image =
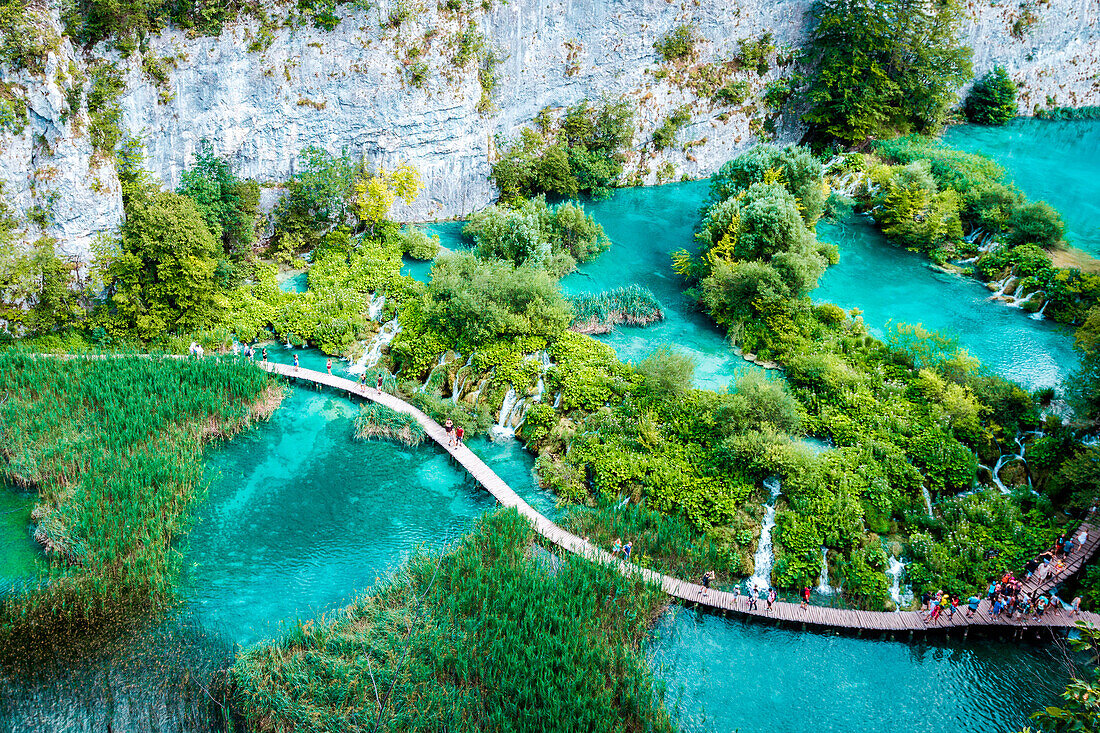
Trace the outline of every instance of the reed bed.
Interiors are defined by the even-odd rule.
[[[701,533],[680,515],[667,515],[638,504],[629,503],[621,506],[609,505],[595,508],[575,506],[568,511],[562,525],[572,533],[588,538],[599,546],[610,549],[617,537],[623,542],[632,541],[632,562],[675,577],[699,580],[704,572],[712,569],[721,583],[738,580],[752,568],[747,562],[751,549],[747,544],[739,544],[727,529]]]
[[[363,440],[370,440],[378,438],[393,440],[409,446],[418,446],[426,437],[426,432],[413,416],[377,403],[365,403],[355,421],[356,438]]]
[[[204,493],[202,443],[226,437],[271,414],[282,398],[283,386],[253,365],[232,358],[184,359],[116,355],[49,358],[9,349],[0,355],[0,473],[17,485],[38,490],[39,502],[33,512],[35,534],[52,560],[47,575],[19,592],[7,593],[0,604],[0,634],[33,619],[48,620],[60,616],[86,621],[127,604],[146,608],[170,597],[178,561],[172,542],[188,529],[191,504]]]
[[[616,325],[644,326],[664,319],[664,313],[655,295],[647,288],[634,284],[598,293],[583,293],[569,298],[575,316],[569,330],[585,334],[597,334],[610,332]]]
[[[532,527],[514,510],[500,510],[484,516],[475,530],[444,555],[417,554],[391,581],[327,619],[299,624],[283,638],[248,649],[234,665],[235,699],[252,729],[263,732],[328,731],[671,731],[673,727],[662,705],[663,691],[656,685],[638,645],[655,615],[667,601],[657,589],[570,555],[548,563],[537,560]]]

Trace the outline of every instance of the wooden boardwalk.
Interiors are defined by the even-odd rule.
[[[937,623],[926,623],[918,612],[863,611],[810,605],[804,608],[796,603],[777,601],[769,611],[761,600],[755,610],[750,610],[747,597],[713,589],[708,591],[700,585],[626,563],[609,552],[563,529],[539,513],[517,494],[468,448],[448,446],[445,430],[426,414],[397,397],[339,376],[272,362],[255,362],[268,372],[333,388],[373,401],[414,417],[430,437],[468,471],[472,477],[505,507],[513,507],[529,520],[540,535],[565,550],[660,586],[665,593],[680,600],[714,610],[809,627],[890,633],[905,632],[909,634],[947,631],[960,628],[966,634],[970,627],[1003,628],[1017,634],[1024,629],[1067,629],[1080,620],[1100,627],[1100,615],[1084,612],[1074,616],[1069,611],[1049,609],[1041,619],[990,617],[988,600],[983,600],[978,612],[971,618],[966,617],[965,607],[950,617],[942,617]],[[1075,550],[1067,566],[1057,578],[1049,578],[1040,586],[1044,591],[1078,571],[1100,546],[1100,530],[1086,522],[1089,537],[1086,546]],[[1030,591],[1040,588],[1036,580],[1024,585]]]

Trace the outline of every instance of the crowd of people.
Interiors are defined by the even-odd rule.
[[[1081,600],[1079,595],[1068,604],[1053,591],[1045,592],[1042,586],[1057,579],[1066,568],[1071,555],[1087,544],[1089,535],[1085,527],[1076,534],[1068,533],[1058,538],[1053,548],[1025,562],[1023,579],[1016,578],[1012,572],[1006,571],[1001,577],[992,579],[986,590],[987,606],[985,610],[991,620],[997,619],[1012,620],[1017,618],[1026,619],[1029,615],[1035,620],[1042,619],[1045,613],[1059,614],[1067,612],[1076,615],[1080,612]],[[938,623],[945,619],[951,620],[960,610],[961,596],[943,591],[932,593],[926,591],[922,596],[920,613],[926,623]],[[967,598],[965,615],[968,619],[980,612],[982,598],[975,594]]]

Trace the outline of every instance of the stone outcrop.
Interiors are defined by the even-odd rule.
[[[764,86],[790,68],[736,72],[753,86],[754,97],[738,107],[719,107],[655,73],[660,66],[652,45],[660,35],[683,22],[694,23],[705,40],[698,48],[701,63],[735,57],[739,41],[771,32],[782,56],[801,45],[806,34],[805,0],[699,0],[695,4],[654,0],[511,0],[478,17],[477,25],[502,59],[491,111],[485,109],[475,61],[462,70],[453,64],[453,36],[461,29],[458,18],[432,8],[418,12],[397,31],[380,23],[388,8],[363,11],[350,4],[339,6],[344,18],[332,32],[308,27],[276,29],[257,46],[262,31],[257,21],[244,18],[217,37],[190,37],[173,30],[151,39],[146,54],[169,61],[167,83],[159,84],[143,71],[141,52],[124,59],[100,46],[87,56],[63,40],[42,74],[5,75],[27,98],[30,118],[22,132],[0,134],[0,178],[9,204],[21,215],[52,200],[53,222],[48,231],[74,259],[87,260],[90,238],[117,225],[123,213],[116,174],[92,154],[85,112],[68,113],[57,71],[86,65],[91,55],[113,59],[125,72],[129,87],[121,100],[125,128],[144,139],[148,168],[168,186],[175,186],[204,137],[230,159],[239,174],[276,185],[293,172],[298,152],[309,144],[335,151],[345,148],[379,166],[409,161],[420,169],[427,189],[401,216],[419,219],[457,217],[482,207],[494,197],[488,175],[498,136],[510,136],[544,107],[562,108],[586,98],[624,95],[636,104],[638,127],[627,172],[642,181],[703,176],[755,142],[765,113],[759,94]],[[1047,3],[972,3],[966,10],[965,34],[974,50],[977,75],[1000,63],[1022,84],[1021,111],[1028,113],[1048,102],[1072,106],[1100,104],[1100,35],[1096,0],[1051,0]],[[658,151],[649,143],[653,130],[676,108],[690,106],[692,118],[670,150]],[[416,61],[428,64],[424,88],[412,86],[408,48],[425,49]],[[785,142],[802,135],[795,121],[781,119],[774,135]],[[265,189],[265,200],[271,201],[278,189]],[[27,239],[39,234],[28,224]]]

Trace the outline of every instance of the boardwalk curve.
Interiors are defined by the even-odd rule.
[[[1080,620],[1100,627],[1100,615],[1086,612],[1074,616],[1068,611],[1048,611],[1042,619],[989,617],[989,600],[984,600],[974,617],[967,619],[963,608],[951,617],[943,617],[936,623],[926,623],[918,612],[863,611],[816,606],[802,608],[799,604],[779,601],[769,611],[762,602],[758,610],[749,610],[747,598],[726,591],[706,590],[700,585],[627,563],[599,547],[563,529],[534,509],[468,448],[448,446],[445,430],[424,412],[395,396],[335,375],[273,362],[255,362],[263,369],[271,373],[337,389],[369,400],[414,417],[432,439],[466,469],[471,476],[503,506],[517,509],[543,537],[567,551],[616,569],[625,575],[641,578],[660,587],[666,594],[683,601],[718,611],[812,627],[909,634],[944,631],[974,627],[994,629],[1069,629]],[[1089,534],[1087,544],[1075,552],[1061,575],[1041,583],[1030,581],[1024,586],[1026,591],[1049,590],[1058,582],[1077,572],[1100,547],[1100,528],[1086,521],[1074,533],[1075,538],[1083,527]]]

